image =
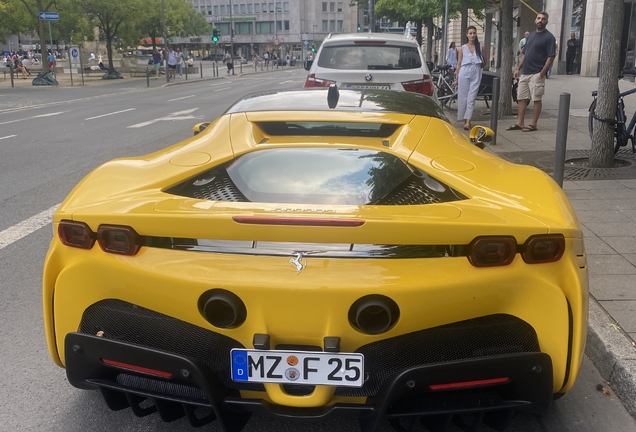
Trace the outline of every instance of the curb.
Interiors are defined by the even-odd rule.
[[[608,382],[615,393],[632,417],[636,420],[636,347],[632,345],[631,339],[625,335],[623,330],[617,326],[616,322],[602,307],[594,297],[590,295],[589,308],[589,323],[586,349],[586,353],[598,370],[603,378]]]

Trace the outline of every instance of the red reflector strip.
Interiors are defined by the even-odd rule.
[[[101,359],[102,362],[107,365],[136,372],[147,374],[163,378],[172,378],[172,373],[143,367],[120,362],[107,359]]]
[[[320,218],[268,217],[244,216],[236,216],[232,219],[238,223],[247,224],[270,225],[312,226],[346,227],[355,227],[362,226],[365,222],[364,220],[352,219],[326,219]]]
[[[429,387],[432,391],[443,390],[462,389],[483,386],[500,384],[504,384],[509,382],[509,377],[504,377],[500,378],[480,380],[452,383],[431,385]]]

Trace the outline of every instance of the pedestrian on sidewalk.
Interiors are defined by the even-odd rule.
[[[521,130],[525,132],[536,131],[538,121],[542,107],[542,96],[544,95],[546,74],[553,62],[556,55],[556,39],[546,28],[550,16],[545,12],[540,12],[535,19],[536,31],[530,34],[524,48],[519,64],[513,75],[515,79],[520,78],[517,92],[518,106],[518,115],[517,122],[505,130]],[[532,122],[525,127],[525,113],[531,99],[534,103]]]
[[[456,78],[452,85],[453,87],[457,87],[457,99],[458,121],[464,120],[464,129],[468,131],[471,127],[471,119],[473,114],[475,101],[479,88],[482,74],[482,70],[484,63],[480,44],[477,35],[477,31],[475,26],[469,26],[467,30],[467,43],[461,46],[461,48],[458,52],[457,67],[455,74]]]
[[[160,72],[160,68],[162,61],[162,57],[160,53],[158,52],[156,48],[155,48],[152,55],[153,59],[153,65],[155,72],[155,78],[158,79]]]
[[[183,70],[184,58],[180,48],[176,48],[177,66],[177,70],[179,74],[179,78],[181,79],[183,75]]]
[[[232,56],[230,52],[228,50],[225,57],[227,69],[227,74],[231,74],[230,73],[233,69]]]
[[[446,64],[450,65],[451,67],[451,73],[457,68],[458,58],[458,53],[456,47],[455,42],[451,42],[446,56]]]
[[[566,56],[566,74],[571,75],[573,72],[574,67],[574,63],[579,46],[579,42],[576,38],[576,35],[573,31],[571,34],[571,39],[568,40],[566,44],[567,45]]]
[[[167,59],[168,67],[167,74],[168,72],[168,81],[175,79],[176,75],[177,61],[176,53],[174,51],[172,47],[168,47]]]

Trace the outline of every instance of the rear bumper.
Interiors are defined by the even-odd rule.
[[[451,422],[453,415],[477,413],[476,418],[497,422],[506,421],[514,410],[540,412],[549,408],[552,398],[552,361],[547,354],[538,352],[501,355],[411,367],[397,372],[384,383],[375,397],[368,398],[366,404],[340,403],[321,407],[303,408],[275,405],[266,400],[241,398],[239,391],[227,388],[206,365],[188,357],[138,345],[80,333],[69,333],[65,340],[67,377],[73,386],[84,389],[100,389],[109,407],[114,410],[130,407],[136,415],[143,416],[157,411],[166,422],[186,415],[193,426],[200,426],[216,419],[221,429],[228,432],[239,431],[246,425],[252,411],[262,410],[283,418],[309,420],[326,418],[337,412],[349,412],[359,415],[361,430],[365,432],[375,431],[383,418],[394,420],[411,417],[420,417],[423,423],[438,425]],[[497,384],[484,384],[468,388],[433,390],[430,385],[495,379],[508,378],[505,382]],[[200,418],[195,410],[198,406],[207,408],[210,414]],[[154,406],[142,408],[140,403],[147,398],[154,400]],[[106,365],[104,359],[118,362],[119,366]],[[127,367],[121,364],[146,368],[145,372]],[[164,376],[156,376],[157,370]]]

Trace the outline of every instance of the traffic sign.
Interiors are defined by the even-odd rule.
[[[38,19],[41,20],[51,21],[51,20],[55,21],[59,20],[59,13],[57,12],[38,12]]]
[[[79,50],[77,48],[73,48],[72,50],[71,48],[71,54],[72,58],[77,58],[79,55]]]

